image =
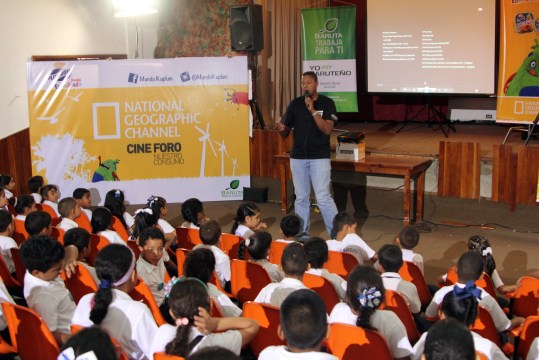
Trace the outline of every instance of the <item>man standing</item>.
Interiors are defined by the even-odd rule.
[[[287,137],[293,127],[293,145],[290,156],[290,164],[295,192],[295,212],[303,221],[302,228],[303,236],[307,236],[309,229],[311,183],[314,190],[318,206],[321,212],[328,234],[332,237],[332,225],[333,219],[337,213],[337,209],[330,192],[330,177],[331,169],[330,158],[331,154],[330,143],[330,134],[337,120],[335,104],[332,99],[317,93],[318,81],[316,73],[310,71],[303,73],[301,83],[304,95],[295,99],[290,103],[282,120],[276,124],[276,128],[282,137]]]

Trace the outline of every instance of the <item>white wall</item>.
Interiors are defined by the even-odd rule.
[[[111,0],[2,0],[2,11],[0,15],[0,30],[1,38],[0,45],[0,139],[29,127],[26,79],[26,62],[33,55],[60,55],[113,53],[118,54],[128,54],[128,58],[134,58],[135,50],[135,20],[130,18],[112,18]],[[158,15],[148,15],[137,19],[136,23],[139,33],[139,58],[153,58],[153,50],[157,42]]]

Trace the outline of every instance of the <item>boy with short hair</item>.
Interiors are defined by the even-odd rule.
[[[37,176],[32,176],[28,181],[28,187],[37,204],[40,204],[42,201],[42,197],[40,193],[40,189],[44,186],[44,178],[39,175],[35,175]]]
[[[81,208],[82,212],[88,217],[88,220],[91,220],[92,216],[92,212],[90,209],[92,205],[91,194],[89,190],[85,188],[76,188],[73,192],[73,198],[77,201],[77,205]]]
[[[222,232],[220,224],[215,220],[207,220],[200,224],[199,235],[201,240],[204,245],[199,245],[194,248],[195,249],[201,246],[204,246],[210,249],[214,255],[216,263],[215,270],[222,288],[229,292],[230,286],[231,273],[230,266],[230,258],[224,251],[219,248],[221,235]]]
[[[278,328],[278,335],[282,340],[286,340],[288,346],[269,346],[260,353],[258,360],[292,359],[337,360],[336,356],[321,352],[322,344],[328,335],[329,329],[324,303],[318,294],[308,289],[301,289],[293,292],[286,298],[282,304],[280,311],[280,324]]]
[[[164,281],[166,272],[166,268],[162,257],[165,250],[165,240],[163,232],[158,228],[152,227],[144,230],[140,233],[138,240],[138,246],[141,253],[136,263],[136,267],[137,275],[141,277],[150,289],[159,307],[166,306],[164,287]],[[166,311],[160,311],[164,314],[169,311],[167,306]]]
[[[420,235],[417,229],[412,225],[407,225],[401,230],[399,234],[395,239],[395,244],[401,248],[403,260],[415,263],[418,266],[422,273],[424,273],[423,257],[419,254],[415,253],[412,249],[416,247],[419,243]]]
[[[360,264],[363,264],[370,260],[374,263],[377,259],[376,252],[360,237],[356,233],[357,221],[351,214],[344,212],[340,212],[335,217],[333,221],[333,231],[337,234],[334,240],[327,240],[328,248],[331,251],[350,252],[354,254],[358,260]]]
[[[77,228],[78,224],[74,220],[81,215],[81,210],[77,203],[75,199],[71,197],[67,197],[59,201],[58,210],[62,218],[61,222],[59,223],[57,227],[65,231],[73,228]]]
[[[44,211],[38,210],[28,214],[25,220],[25,229],[30,236],[37,235],[43,235],[50,236],[52,229],[52,219],[50,215]]]
[[[60,346],[69,338],[71,319],[76,307],[71,295],[65,286],[63,280],[58,276],[65,266],[65,251],[61,244],[51,237],[38,235],[31,237],[21,245],[20,253],[21,259],[27,270],[24,279],[24,295],[29,307],[34,310],[42,317]]]
[[[306,287],[302,281],[304,274],[308,269],[309,265],[307,260],[307,256],[302,244],[296,242],[292,242],[284,249],[281,261],[281,268],[284,273],[284,279],[277,283],[271,283],[265,286],[260,292],[255,299],[254,302],[270,304],[274,306],[279,307],[289,294],[299,289],[306,289]]]
[[[17,244],[11,236],[12,236],[15,227],[13,222],[13,218],[11,213],[4,209],[0,209],[0,249],[1,255],[10,273],[14,273],[15,269],[10,250],[12,248],[18,248]]]
[[[427,334],[423,356],[420,358],[423,360],[434,360],[438,359],[451,360],[472,360],[476,359],[475,348],[471,332],[461,323],[454,319],[448,318],[434,324],[429,330]]]
[[[283,242],[289,243],[297,240],[297,236],[300,232],[301,228],[301,220],[297,215],[291,214],[292,215],[287,215],[282,218],[280,224],[280,233],[283,238],[274,241]]]
[[[100,282],[98,278],[94,267],[91,266],[86,263],[86,259],[90,254],[91,250],[90,245],[90,233],[86,230],[78,227],[67,230],[64,235],[64,248],[66,248],[66,262],[69,263],[68,259],[67,248],[71,246],[75,247],[77,251],[75,257],[77,263],[85,267],[90,273],[97,285]]]
[[[403,265],[402,252],[400,248],[396,245],[390,244],[385,244],[379,249],[378,256],[378,270],[380,271],[383,282],[385,288],[395,291],[402,295],[406,301],[413,315],[421,312],[421,304],[416,286],[410,282],[402,279],[398,272]]]

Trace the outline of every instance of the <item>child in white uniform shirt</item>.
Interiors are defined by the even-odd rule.
[[[237,211],[236,217],[234,218],[234,222],[232,227],[230,233],[244,238],[245,239],[249,238],[254,232],[259,230],[263,230],[267,228],[267,223],[260,221],[260,210],[256,204],[252,202],[248,202],[240,205]]]
[[[5,193],[5,195],[8,200],[12,198],[13,196],[13,191],[15,190],[15,186],[16,184],[13,177],[11,175],[7,174],[4,174],[0,175],[0,184],[3,188]]]
[[[199,200],[195,198],[191,198],[183,202],[181,206],[181,210],[182,216],[185,221],[181,225],[181,227],[186,228],[199,228],[201,223],[207,220],[206,216],[204,212],[203,203]]]
[[[117,232],[111,229],[113,221],[113,215],[108,208],[102,207],[97,207],[92,213],[91,225],[92,227],[92,233],[96,234],[101,235],[107,238],[111,244],[118,244],[127,246],[126,242],[123,240]]]
[[[210,308],[210,298],[205,284],[196,278],[183,278],[175,282],[170,292],[168,300],[171,314],[175,321],[176,326],[165,324],[160,327],[155,337],[152,346],[152,352],[166,352],[167,354],[185,357],[199,349],[217,345],[224,347],[239,355],[242,346],[248,343],[258,332],[258,324],[255,320],[239,317],[212,318],[209,314]]]
[[[199,230],[199,235],[201,240],[204,245],[198,245],[193,249],[196,249],[202,246],[206,247],[212,251],[215,257],[216,264],[215,268],[221,287],[227,291],[230,291],[230,280],[231,276],[230,263],[230,258],[226,253],[219,248],[221,235],[222,232],[220,224],[215,220],[209,220],[201,223]]]
[[[30,236],[37,235],[45,235],[49,236],[52,231],[52,219],[49,213],[44,211],[38,210],[28,214],[25,220],[25,229]]]
[[[270,263],[267,259],[272,241],[271,234],[264,231],[259,231],[252,235],[250,238],[242,240],[239,244],[238,251],[238,258],[243,260],[245,257],[245,250],[247,249],[249,256],[249,261],[257,263],[263,266],[268,273],[273,283],[274,282],[279,282],[284,278],[284,274],[280,271],[279,267],[275,264]]]
[[[336,234],[335,240],[327,240],[328,248],[330,251],[351,252],[357,257],[360,264],[362,264],[370,260],[374,263],[377,259],[376,252],[366,244],[367,243],[356,234],[357,221],[352,215],[345,212],[340,212],[335,217],[333,221],[333,229]]]
[[[168,208],[167,201],[163,197],[157,196],[152,196],[148,199],[147,206],[148,208],[152,209],[153,213],[158,219],[158,224],[161,229],[165,235],[166,243],[167,248],[172,244],[176,242],[176,229],[167,221],[162,218],[168,216]]]
[[[408,225],[403,228],[399,234],[395,239],[395,244],[401,248],[403,256],[403,260],[415,263],[418,266],[422,273],[424,273],[423,259],[422,255],[416,253],[412,250],[419,244],[420,235],[416,228],[412,225]]]
[[[385,290],[380,274],[372,266],[362,265],[353,269],[348,278],[347,286],[346,302],[337,304],[333,309],[329,318],[329,323],[341,323],[358,326],[369,330],[373,330],[377,331],[385,337],[387,341],[392,354],[395,359],[407,359],[412,353],[412,348],[407,336],[406,329],[395,313],[387,310],[378,310],[378,308],[384,300]]]
[[[36,203],[41,203],[43,199],[40,193],[40,189],[44,186],[44,179],[42,176],[38,175],[36,176],[32,176],[28,181],[28,187],[31,193],[31,196],[35,197],[34,198]]]
[[[284,216],[281,220],[280,225],[280,235],[283,237],[274,241],[290,243],[297,240],[297,237],[300,232],[301,228],[301,221],[299,217],[294,214]]]
[[[21,259],[27,270],[24,279],[24,296],[29,307],[37,312],[45,322],[60,346],[70,337],[71,318],[75,310],[75,302],[59,276],[65,265],[65,252],[63,246],[54,239],[48,236],[32,236],[21,245],[20,253]]]
[[[326,309],[323,301],[318,294],[313,291],[306,289],[301,289],[290,294],[283,303],[280,310],[280,325],[278,329],[278,336],[287,342],[287,346],[269,346],[260,353],[258,360],[278,360],[295,359],[318,360],[337,360],[336,356],[322,352],[321,351],[322,344],[327,337],[329,329],[327,319]]]
[[[128,294],[134,287],[137,281],[135,269],[135,256],[127,246],[116,244],[112,244],[107,246],[98,253],[95,262],[96,271],[100,280],[99,289],[95,294],[87,294],[80,299],[72,319],[72,324],[88,327],[94,325],[98,325],[109,333],[113,338],[117,340],[130,359],[153,359],[151,344],[157,331],[157,325],[148,307],[143,303],[132,299]]]
[[[14,209],[17,214],[15,218],[16,220],[20,220],[24,222],[28,214],[37,210],[35,199],[30,195],[24,195],[20,196],[16,198],[16,202],[14,206]]]
[[[59,189],[57,185],[49,184],[42,186],[40,193],[44,201],[41,203],[49,206],[54,210],[58,217],[62,216],[61,215],[58,210]]]
[[[8,204],[9,200],[6,195],[6,192],[3,186],[0,186],[0,209],[3,209],[8,210]]]
[[[15,268],[11,254],[10,248],[18,248],[17,244],[11,236],[12,236],[14,229],[14,225],[12,215],[7,210],[0,208],[0,253],[5,263],[7,268],[10,273],[15,273]]]
[[[77,203],[75,199],[71,197],[68,197],[61,200],[58,205],[58,210],[61,214],[62,218],[61,222],[59,223],[57,227],[65,231],[73,228],[77,228],[78,224],[74,221],[81,215],[81,210]]]
[[[424,353],[421,359],[428,360],[435,360],[439,359],[450,360],[475,360],[478,358],[475,351],[473,339],[470,331],[465,326],[454,319],[448,318],[433,325],[426,336]]]
[[[253,302],[266,303],[274,306],[279,307],[289,294],[299,289],[307,289],[302,280],[305,272],[309,267],[307,259],[307,256],[303,247],[300,243],[295,242],[290,244],[284,249],[281,261],[281,267],[284,272],[284,279],[277,283],[272,283],[265,286],[260,292]]]
[[[91,194],[89,190],[85,188],[76,188],[73,192],[73,197],[76,201],[78,206],[81,208],[83,214],[84,213],[87,217],[89,222],[91,220],[92,216],[92,212],[90,209],[92,205],[92,203]]]

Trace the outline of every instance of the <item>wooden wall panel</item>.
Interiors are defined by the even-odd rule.
[[[517,179],[516,194],[516,204],[536,204],[536,197],[539,166],[539,147],[534,147],[529,146],[525,147],[520,147],[518,154]]]
[[[516,205],[517,169],[517,154],[513,152],[513,149],[511,145],[494,145],[493,150],[494,157],[493,159],[492,182],[492,191],[491,200],[497,202],[504,202],[510,205],[512,211],[514,210]]]
[[[278,169],[274,160],[273,156],[290,150],[292,146],[292,132],[286,139],[282,139],[277,130],[266,130],[254,129],[250,144],[250,152],[251,176],[266,177],[278,179],[279,177]]]
[[[471,143],[449,142],[441,141],[439,145],[439,161],[438,184],[438,195],[474,199],[480,198],[480,168],[479,147],[479,143]]]
[[[16,184],[16,188],[13,194],[18,195],[28,193],[27,182],[32,175],[30,148],[29,129],[26,129],[0,140],[0,174],[9,174],[14,177]]]

